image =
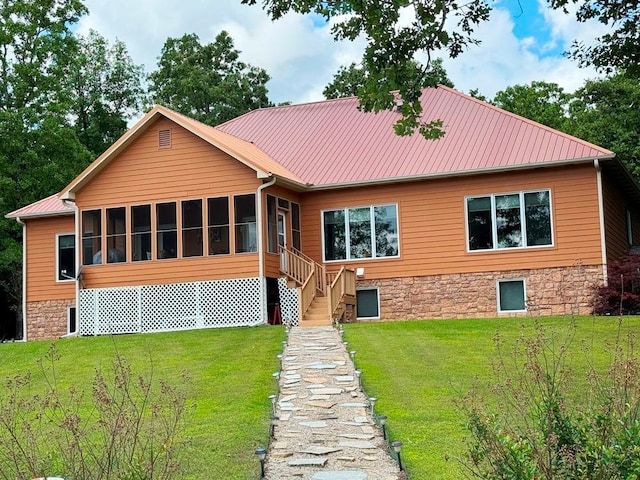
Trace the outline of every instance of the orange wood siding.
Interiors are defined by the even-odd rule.
[[[632,214],[633,239],[636,244],[640,243],[640,238],[638,234],[640,227],[638,224],[638,208],[631,205],[626,201],[620,189],[616,187],[615,183],[603,171],[603,190],[605,231],[607,258],[608,261],[620,260],[628,253],[630,246],[627,235],[627,208]]]
[[[56,234],[73,234],[75,228],[73,215],[55,217],[32,219],[27,219],[26,262],[27,287],[26,298],[27,302],[51,300],[69,300],[75,298],[75,281],[56,282]]]
[[[601,265],[599,220],[596,175],[592,165],[553,168],[507,173],[462,177],[373,187],[309,193],[302,197],[303,219],[302,232],[304,252],[320,262],[322,258],[321,210],[397,202],[399,219],[400,257],[393,259],[355,260],[348,262],[327,263],[328,270],[335,270],[343,264],[353,267],[365,267],[365,279],[402,277],[420,275],[473,272],[566,266],[579,261],[587,265]],[[465,197],[488,194],[496,194],[549,188],[551,193],[554,245],[550,247],[490,251],[467,253]]]
[[[258,254],[245,253],[234,255],[233,195],[244,194],[254,194],[261,181],[253,170],[167,119],[161,119],[151,126],[131,146],[115,159],[84,188],[76,194],[76,202],[80,210],[127,206],[128,225],[127,234],[127,256],[131,258],[130,206],[166,202],[176,202],[178,221],[178,249],[181,253],[180,200],[202,199],[203,211],[203,233],[206,238],[206,198],[228,196],[230,208],[230,242],[231,254],[172,259],[85,266],[83,272],[86,287],[91,288],[126,285],[139,285],[249,277],[258,276]],[[158,141],[159,130],[171,130],[171,148],[159,148]],[[103,213],[103,237],[106,232]],[[156,218],[152,208],[152,224]],[[206,239],[204,245],[206,254]]]

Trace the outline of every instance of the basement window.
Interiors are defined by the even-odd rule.
[[[508,280],[498,280],[497,284],[498,310],[500,312],[522,312],[526,311],[525,290],[525,283],[524,279],[512,279]]]
[[[356,315],[357,319],[380,319],[379,289],[376,287],[372,288],[360,289],[356,290]]]

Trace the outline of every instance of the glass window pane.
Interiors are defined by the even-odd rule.
[[[290,202],[287,200],[282,198],[278,198],[278,207],[285,210],[289,210],[290,206]]]
[[[177,258],[177,235],[176,212],[176,202],[170,202],[168,203],[161,203],[156,205],[157,243],[157,259]]]
[[[75,235],[60,235],[58,238],[58,280],[70,280],[75,278]]]
[[[522,237],[521,218],[519,194],[507,195],[496,196],[496,223],[498,248],[509,248],[522,246]]]
[[[235,229],[236,243],[236,253],[257,252],[256,222],[237,225]]]
[[[182,233],[182,239],[183,257],[203,256],[203,243],[202,228],[193,228],[191,229],[184,229]]]
[[[379,318],[378,297],[378,289],[369,289],[365,290],[356,290],[356,314],[357,318]]]
[[[82,261],[83,265],[102,264],[101,243],[101,210],[82,211]]]
[[[126,233],[125,207],[121,207],[117,208],[109,208],[106,210],[107,222],[107,235],[123,234]]]
[[[174,201],[169,203],[160,203],[156,205],[156,212],[157,220],[156,218],[157,228],[158,231],[165,231],[175,229],[177,228],[176,217],[176,205]]]
[[[125,207],[118,207],[116,208],[110,208],[106,209],[107,228],[107,263],[118,263],[126,261],[126,211]]]
[[[235,222],[238,223],[256,222],[255,213],[255,194],[250,194],[248,195],[240,195],[234,197],[235,205]]]
[[[267,195],[267,228],[268,248],[268,252],[273,253],[278,253],[278,232],[277,219],[276,198],[270,195]]]
[[[199,199],[196,200],[182,201],[182,224],[183,228],[191,228],[202,227],[202,201]]]
[[[397,215],[397,210],[395,205],[374,206],[375,231],[376,251],[376,257],[398,256],[398,238]]]
[[[350,258],[370,258],[372,254],[371,221],[371,208],[364,208],[348,209],[349,221],[349,234]]]
[[[527,246],[546,245],[551,245],[552,243],[550,206],[549,191],[524,193],[524,197],[526,221],[527,241]]]
[[[337,210],[333,211],[328,211],[324,212],[324,238],[325,260],[337,260],[346,259],[346,238],[345,217],[344,210]]]
[[[499,305],[500,311],[522,311],[526,309],[525,300],[524,281],[520,280],[514,280],[512,281],[501,281],[498,283],[499,295]]]
[[[299,204],[295,203],[291,203],[292,209],[292,228],[295,230],[300,230],[300,208]]]
[[[229,225],[229,202],[228,197],[220,197],[216,198],[208,198],[208,226]]]
[[[182,201],[182,257],[203,256],[202,201],[199,199]]]
[[[215,226],[209,227],[209,255],[226,254],[230,254],[229,231],[229,226],[228,225],[224,226]]]
[[[469,249],[474,250],[493,249],[493,242],[491,204],[491,197],[467,198],[468,227],[469,241]]]

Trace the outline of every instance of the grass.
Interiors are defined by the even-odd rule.
[[[110,368],[117,352],[127,359],[134,372],[148,376],[152,369],[154,380],[165,379],[171,384],[181,383],[182,373],[187,372],[190,379],[187,389],[190,401],[195,402],[195,409],[190,415],[186,435],[190,441],[181,456],[184,473],[180,478],[196,480],[207,478],[254,479],[259,475],[259,466],[254,453],[256,447],[267,444],[271,406],[267,396],[274,391],[272,373],[278,369],[277,353],[281,352],[284,328],[260,327],[197,331],[60,340],[55,342],[60,359],[56,365],[56,371],[61,387],[73,385],[90,390],[96,367]],[[43,379],[37,362],[45,356],[51,342],[0,344],[0,382],[18,373],[32,372],[34,392],[44,388]]]
[[[470,391],[475,378],[482,385],[493,385],[491,361],[496,352],[493,338],[498,331],[508,347],[524,331],[533,334],[534,319],[503,318],[480,320],[441,320],[345,325],[345,340],[349,342],[349,349],[357,350],[356,359],[357,367],[363,371],[363,384],[368,395],[377,397],[376,413],[388,415],[387,424],[391,439],[403,441],[402,457],[412,480],[427,479],[431,480],[463,478],[461,465],[458,460],[464,453],[465,419],[457,405],[462,395]],[[603,317],[577,317],[576,322],[576,333],[570,347],[570,365],[579,382],[590,361],[605,368],[609,361],[605,343],[614,341],[618,331],[618,319]],[[571,322],[568,317],[550,317],[539,320],[558,343],[567,338]],[[640,332],[640,317],[625,317],[622,321],[623,330]],[[585,353],[585,345],[590,353]]]

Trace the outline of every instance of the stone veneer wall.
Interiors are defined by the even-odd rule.
[[[474,318],[504,316],[585,314],[591,313],[592,286],[603,282],[603,266],[585,266],[577,264],[570,267],[547,268],[523,270],[438,275],[374,280],[357,280],[357,288],[372,286],[379,287],[381,320],[443,318]],[[498,313],[496,280],[515,279],[525,278],[527,302],[527,312],[509,313]]]
[[[50,300],[46,301],[28,302],[26,306],[27,336],[27,341],[38,340],[46,340],[55,339],[67,334],[67,323],[68,307],[75,304],[75,300]]]

